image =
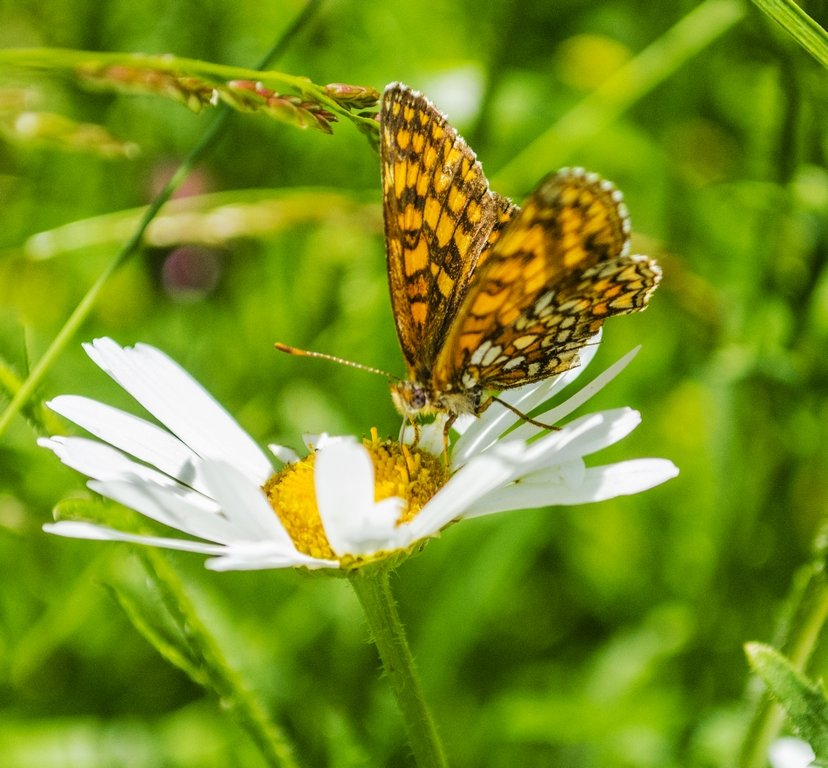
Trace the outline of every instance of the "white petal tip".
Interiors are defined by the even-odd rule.
[[[772,768],[808,768],[815,758],[814,752],[808,743],[797,738],[791,737],[784,737],[776,740],[769,748],[768,755]]]
[[[585,500],[599,501],[619,496],[635,494],[649,490],[674,478],[679,474],[679,470],[674,463],[666,459],[636,459],[609,466],[592,468],[587,472],[601,479],[596,485],[594,498]]]
[[[294,451],[288,447],[275,444],[269,444],[268,448],[276,459],[283,464],[293,464],[299,460],[299,455]]]

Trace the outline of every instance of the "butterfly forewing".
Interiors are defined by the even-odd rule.
[[[482,262],[516,207],[488,189],[488,183],[474,154],[441,113],[423,96],[398,83],[385,90],[380,114],[382,185],[388,269],[392,305],[400,341],[410,374],[419,374],[430,369],[458,310],[478,263]]]
[[[503,389],[537,380],[578,365],[578,352],[599,329],[606,317],[635,311],[644,307],[661,274],[656,263],[644,256],[627,256],[629,225],[620,195],[609,183],[592,174],[568,169],[542,182],[519,213],[505,229],[484,265],[479,268],[459,310],[433,371],[435,388],[445,391],[474,388]]]

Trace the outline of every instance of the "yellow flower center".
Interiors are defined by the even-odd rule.
[[[365,561],[364,557],[350,556],[346,553],[334,553],[326,536],[317,506],[314,482],[315,452],[311,452],[307,457],[283,468],[269,479],[263,487],[270,504],[299,551],[312,557],[338,560],[344,565],[354,565]],[[379,440],[376,429],[372,429],[370,437],[362,441],[371,458],[375,475],[375,503],[390,497],[400,497],[405,503],[398,524],[412,520],[427,502],[447,480],[448,474],[440,458],[417,448],[413,448],[390,440]]]

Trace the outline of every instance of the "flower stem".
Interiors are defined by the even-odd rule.
[[[369,567],[355,570],[350,576],[350,580],[365,613],[371,632],[398,706],[403,717],[410,745],[419,768],[446,768],[448,764],[433,718],[424,698],[412,655],[390,586],[390,572],[386,567]]]

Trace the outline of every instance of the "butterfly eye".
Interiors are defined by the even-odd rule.
[[[416,385],[411,392],[409,401],[412,408],[419,410],[425,407],[428,401],[428,397],[425,388]]]

